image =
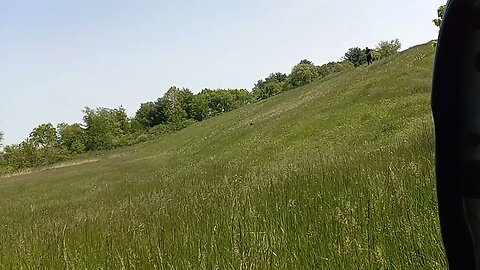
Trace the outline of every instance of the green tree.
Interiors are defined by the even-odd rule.
[[[41,164],[38,153],[37,149],[32,141],[27,139],[21,143],[17,145],[18,144],[9,145],[5,146],[3,154],[4,159],[7,165],[11,167],[15,170],[34,167]]]
[[[366,52],[358,47],[353,47],[355,48],[350,48],[345,54],[342,59],[350,62],[356,67],[366,64]]]
[[[15,170],[22,168],[23,164],[23,158],[21,157],[20,150],[20,146],[15,144],[11,144],[13,145],[8,145],[4,147],[2,155],[2,157],[6,166],[9,166]]]
[[[399,40],[395,39],[396,40],[386,41],[381,41],[377,46],[375,50],[375,58],[378,60],[382,59],[395,54],[398,53],[401,48],[401,44]]]
[[[228,90],[221,89],[217,89],[209,92],[208,105],[209,103],[209,111],[211,116],[215,116],[229,111],[232,110],[232,106],[234,101],[234,98]]]
[[[150,127],[153,127],[161,124],[165,124],[168,121],[165,108],[165,103],[163,102],[163,98],[159,98],[155,103],[154,101],[154,107],[150,117]]]
[[[285,89],[285,84],[289,76],[283,73],[277,72],[271,74],[266,78],[258,81],[254,86],[252,90],[253,96],[256,100],[266,99],[267,98],[275,95],[281,92]],[[309,60],[304,60],[307,61]]]
[[[286,89],[291,89],[302,86],[308,84],[312,82],[319,77],[318,68],[310,61],[306,60],[302,60],[301,62],[292,68],[292,72],[288,77],[286,84]]]
[[[210,94],[212,90],[208,89],[205,89],[196,95],[195,95],[192,101],[192,118],[196,120],[197,121],[202,121],[210,117],[212,113],[209,106]]]
[[[437,9],[437,18],[433,20],[433,23],[438,27],[440,27],[444,16],[445,15],[445,11],[446,7],[444,4]]]
[[[69,153],[74,155],[84,153],[86,149],[87,137],[85,131],[80,124],[74,124],[70,125],[65,123],[57,124],[57,132],[59,136],[59,142],[61,146],[66,149]]]
[[[126,135],[130,131],[129,126],[129,120],[124,108],[120,107],[117,109],[102,108],[92,109],[87,106],[84,110],[84,115],[83,119],[86,127],[85,129],[87,141],[86,142],[86,149],[90,151],[99,150],[111,149],[121,145],[122,137]]]
[[[67,155],[67,151],[60,146],[59,139],[56,128],[52,124],[48,123],[49,124],[42,124],[37,127],[33,129],[28,138],[23,146],[24,148],[28,148],[33,145],[35,153],[31,153],[30,158],[34,158],[29,166],[35,166],[46,165],[54,163],[59,161],[65,159]]]
[[[283,83],[288,79],[288,76],[285,74],[280,72],[276,72],[271,74],[267,77],[264,79],[258,81],[254,86],[259,88],[263,88],[266,84],[272,81],[282,84]],[[307,61],[309,60],[305,60],[303,61]]]
[[[252,91],[254,96],[256,100],[260,100],[269,98],[270,97],[278,94],[283,91],[285,85],[277,81],[269,81],[265,83],[264,83],[261,88],[259,87],[254,87]]]
[[[157,124],[161,124],[159,123],[155,123],[155,120],[156,106],[155,102],[145,102],[147,103],[142,103],[140,107],[137,111],[134,118],[140,123],[143,127],[148,128],[155,126]]]
[[[165,93],[161,100],[161,105],[166,118],[168,123],[178,123],[182,122],[187,119],[189,115],[193,115],[191,104],[193,97],[193,93],[189,90],[185,88],[181,89],[173,86]]]
[[[245,89],[230,89],[226,91],[229,91],[233,96],[233,103],[231,107],[231,110],[237,109],[241,107],[250,103],[251,103],[253,97],[249,91]]]
[[[56,146],[58,142],[58,138],[57,136],[55,127],[50,123],[46,124],[42,124],[35,128],[33,130],[29,135],[29,138],[32,143],[38,148],[54,147]]]

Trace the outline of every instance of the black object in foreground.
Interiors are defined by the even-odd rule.
[[[480,0],[450,0],[447,4],[441,28],[437,46],[432,93],[432,107],[435,125],[437,189],[439,213],[442,235],[448,259],[450,269],[480,269]]]

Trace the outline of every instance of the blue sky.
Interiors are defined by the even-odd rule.
[[[446,1],[425,1],[371,0],[355,1],[295,0],[245,0],[241,1],[213,0],[142,1],[110,0],[57,0],[0,0],[0,130],[5,133],[5,144],[18,143],[27,137],[32,129],[42,123],[81,122],[82,110],[85,106],[114,108],[123,105],[132,116],[141,103],[156,100],[171,86],[187,87],[195,93],[204,88],[252,88],[255,81],[277,71],[288,73],[293,65],[306,58],[320,64],[339,59],[351,47],[375,46],[379,41],[399,38],[405,48],[435,39],[438,31],[431,21],[436,15],[436,8]]]

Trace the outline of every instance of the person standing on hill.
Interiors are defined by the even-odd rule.
[[[367,65],[369,65],[373,63],[372,52],[372,50],[367,47],[366,46],[365,53],[366,53]]]

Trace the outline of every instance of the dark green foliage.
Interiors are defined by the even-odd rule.
[[[70,125],[68,124],[62,123],[57,126],[57,132],[59,137],[59,141],[60,145],[66,149],[70,153],[73,155],[84,153],[86,151],[87,135],[84,129],[78,124],[74,124]]]
[[[60,142],[56,129],[52,124],[48,123],[49,124],[42,124],[35,128],[33,130],[30,134],[28,139],[19,146],[27,155],[32,163],[28,166],[39,166],[51,164],[65,159],[68,154],[67,150],[61,147],[60,146]]]
[[[195,112],[194,113],[193,102],[194,96],[192,92],[185,88],[181,89],[176,87],[171,87],[164,95],[163,97],[154,102],[149,102],[141,104],[140,108],[137,112],[134,119],[145,128],[150,128],[158,125],[170,123],[179,123],[194,116]]]
[[[353,47],[355,48],[350,48],[347,53],[343,56],[343,60],[351,62],[355,67],[357,67],[366,64],[366,55],[364,50],[363,50],[358,47]]]
[[[268,77],[264,79],[258,81],[255,85],[252,91],[252,95],[256,100],[260,100],[265,99],[278,94],[285,89],[285,84],[288,78],[286,74],[278,72],[277,73],[273,73]]]
[[[29,136],[30,141],[38,148],[55,147],[58,145],[58,141],[56,129],[55,128],[52,124],[48,123],[49,124],[42,124],[37,127],[33,129]]]
[[[84,115],[83,119],[86,127],[85,131],[86,133],[86,148],[88,151],[112,149],[118,146],[120,138],[129,132],[129,120],[125,111],[122,107],[118,109],[101,108],[93,109],[86,107],[84,111]]]
[[[231,104],[229,110],[235,110],[240,108],[245,105],[250,104],[252,100],[252,97],[249,91],[245,89],[228,89],[227,91],[229,92],[232,97],[231,98]]]
[[[210,116],[215,116],[238,108],[246,104],[250,101],[250,96],[247,90],[240,90],[236,89],[228,90],[218,89],[216,90],[208,90],[208,101],[210,112]]]
[[[239,108],[244,105],[249,103],[251,100],[251,95],[247,90],[243,89],[218,89],[214,90],[208,89],[204,89],[199,93],[192,98],[191,112],[190,119],[194,119],[197,121],[201,121],[235,109]]]
[[[17,145],[16,144],[12,145],[5,146],[3,152],[3,156],[7,164],[15,169],[27,168],[31,167],[40,166],[39,155],[36,148],[34,143],[27,139],[23,142]]]
[[[278,72],[270,74],[267,78],[258,81],[255,85],[255,87],[260,88],[264,88],[267,83],[271,82],[283,83],[287,80],[288,76],[286,74]]]
[[[203,91],[196,95],[194,97],[192,101],[192,118],[198,121],[202,121],[206,119],[211,116],[211,111],[209,105],[209,95],[208,90],[203,90]]]
[[[304,59],[300,61],[299,64],[309,65],[313,65],[315,64],[311,61],[307,59]]]
[[[152,127],[165,121],[166,121],[166,117],[160,117],[161,119],[157,119],[156,114],[157,114],[156,109],[157,104],[154,102],[145,102],[147,103],[142,103],[136,113],[134,119],[143,127],[147,128]]]
[[[254,87],[252,91],[254,96],[256,100],[260,100],[269,98],[270,97],[278,94],[282,92],[284,88],[284,84],[277,81],[267,81],[261,88],[259,87]]]
[[[165,107],[161,97],[154,103],[154,107],[150,117],[151,121],[150,119],[149,127],[151,127],[162,124],[166,123],[168,119],[166,113]]]
[[[163,96],[160,102],[164,113],[166,118],[166,122],[174,123],[178,123],[182,122],[187,119],[191,110],[190,105],[193,94],[187,89],[180,89],[176,87],[171,87]]]

